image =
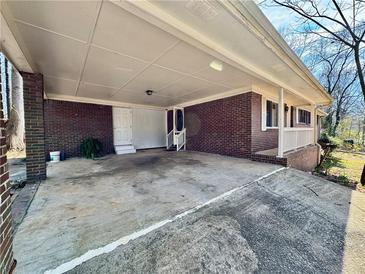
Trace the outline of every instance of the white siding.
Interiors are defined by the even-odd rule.
[[[133,109],[133,121],[132,125],[133,131],[133,144],[136,149],[152,148],[159,147],[164,147],[166,144],[166,116],[165,111],[155,110],[137,109]]]

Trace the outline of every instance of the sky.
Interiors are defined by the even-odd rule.
[[[259,7],[274,26],[277,30],[279,29],[295,22],[295,18],[294,14],[287,9],[282,7],[267,7],[260,5]]]
[[[300,25],[298,22],[302,22],[293,10],[291,12],[288,8],[277,6],[260,5],[260,3],[266,0],[257,0],[256,2],[267,17],[274,26],[280,33],[287,29],[301,30],[305,29],[305,24]],[[333,4],[327,0],[318,0],[320,10],[325,9],[329,6],[327,15],[332,18],[342,21]],[[346,7],[352,7],[344,10],[344,14],[350,25],[353,19],[352,0],[339,0],[336,2],[341,3],[348,6]],[[294,40],[295,50],[298,54],[301,49],[304,45],[306,40],[300,41],[301,38],[306,39],[304,35],[299,34],[295,36]],[[342,29],[341,25],[326,19],[323,23],[330,29],[334,31]],[[361,23],[364,24],[365,20],[365,3],[363,2],[362,10],[356,15],[357,24]],[[312,67],[309,66],[315,76],[321,81],[321,65],[316,65]],[[301,58],[304,63],[308,65],[312,63],[312,65],[317,63],[309,62],[313,58],[306,58],[306,54],[302,54]],[[323,36],[323,30],[313,23],[308,24],[312,30],[319,30]],[[312,38],[316,40],[321,38],[316,35],[311,35]],[[361,93],[360,88],[353,90],[356,94]],[[354,72],[356,69],[354,63],[353,70]],[[287,41],[289,45],[291,41]]]
[[[269,19],[276,29],[278,30],[289,25],[295,25],[298,17],[295,13],[291,11],[287,8],[278,6],[268,5],[268,0],[257,0],[255,1],[259,6],[260,8]],[[321,11],[327,9],[326,14],[331,17],[342,21],[334,6],[332,2],[328,0],[318,0],[318,7]],[[342,6],[343,6],[342,10],[346,18],[350,24],[352,23],[353,13],[352,6],[353,0],[338,0],[337,2]],[[365,21],[365,4],[361,4],[362,8],[356,15],[356,21]],[[334,24],[332,21],[326,20],[321,21],[324,25],[332,30],[338,30],[338,24]],[[311,5],[307,2],[308,7]]]

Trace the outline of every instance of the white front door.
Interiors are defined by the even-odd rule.
[[[121,108],[113,107],[113,129],[114,145],[128,145],[132,144],[132,110],[127,108]]]

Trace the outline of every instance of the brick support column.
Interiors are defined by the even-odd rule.
[[[43,180],[46,178],[46,166],[45,143],[44,116],[44,104],[43,81],[43,76],[40,74],[36,74],[21,72],[23,80],[24,107],[26,150],[26,163],[27,181],[34,182],[34,181]]]
[[[9,174],[7,162],[6,151],[7,153],[6,144],[6,132],[5,121],[3,113],[2,97],[0,93],[0,274],[9,273],[13,263],[12,240],[12,227],[11,206],[10,189]],[[1,80],[0,82],[0,92],[1,90]],[[1,79],[1,73],[0,75],[0,81]]]

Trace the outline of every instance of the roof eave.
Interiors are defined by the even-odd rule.
[[[245,15],[247,15],[245,19],[249,21],[256,29],[258,31],[264,36],[268,38],[266,42],[268,42],[278,50],[281,50],[294,65],[301,71],[302,71],[311,83],[316,89],[319,92],[323,95],[325,100],[320,104],[328,105],[332,103],[333,99],[325,90],[318,80],[315,77],[295,53],[289,46],[279,33],[273,26],[257,5],[252,1],[234,1],[228,0],[230,4],[241,11],[243,6]]]

